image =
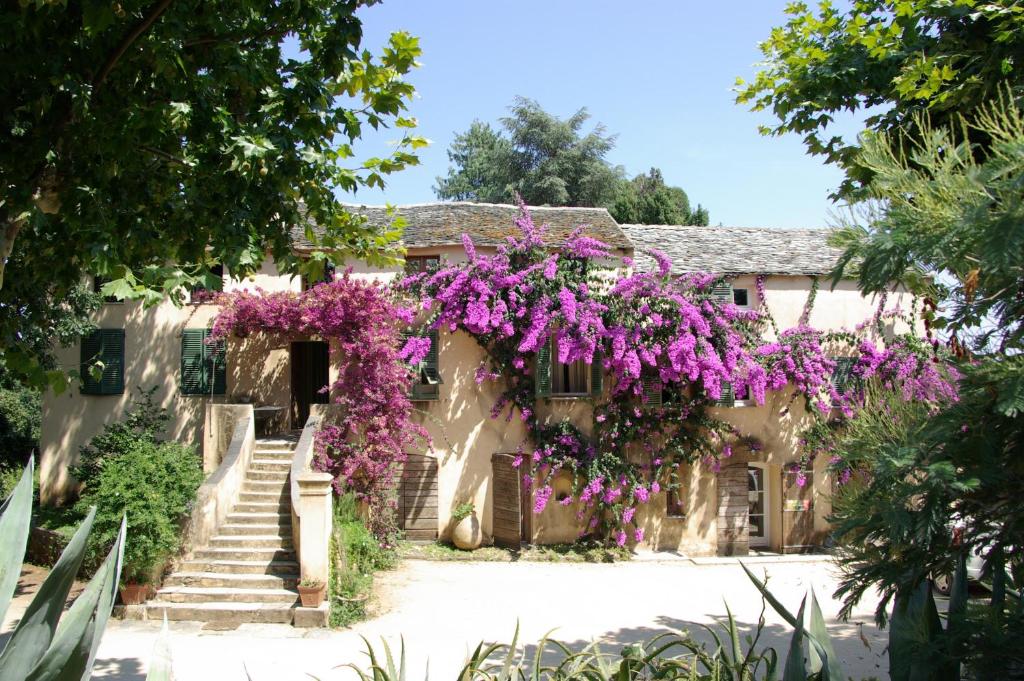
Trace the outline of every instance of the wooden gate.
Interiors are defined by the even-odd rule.
[[[438,461],[430,456],[409,454],[400,471],[398,497],[398,512],[400,528],[404,530],[407,539],[416,540],[436,540],[438,536]]]
[[[524,526],[524,517],[522,499],[522,488],[519,470],[512,465],[515,455],[497,453],[492,456],[492,482],[493,486],[492,529],[495,544],[502,547],[518,549],[524,536],[529,536],[529,528]]]
[[[814,525],[813,473],[810,467],[803,470],[804,481],[802,485],[797,483],[801,473],[785,465],[783,472],[783,523],[782,546],[783,553],[799,553],[808,552],[816,548]]]

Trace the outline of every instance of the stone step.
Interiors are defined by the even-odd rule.
[[[263,490],[257,491],[248,491],[242,490],[239,494],[239,501],[250,503],[266,503],[283,498],[290,498],[290,485],[283,485],[280,490],[272,491]]]
[[[253,451],[256,453],[267,453],[280,454],[285,453],[290,454],[294,454],[296,447],[296,443],[261,443],[257,442]]]
[[[221,536],[268,536],[272,535],[284,538],[288,538],[293,537],[289,521],[287,526],[275,523],[273,524],[254,524],[240,523],[242,524],[228,523],[223,525],[218,528],[218,534]]]
[[[253,549],[257,548],[292,549],[292,540],[290,535],[286,537],[281,535],[272,534],[270,535],[220,535],[213,537],[210,541],[210,548],[236,548]]]
[[[185,586],[177,586],[158,589],[156,598],[161,601],[173,603],[268,603],[295,604],[299,597],[298,592],[293,590],[268,588],[197,587]]]
[[[255,480],[245,479],[243,483],[241,494],[252,493],[280,494],[291,491],[285,479],[272,481],[262,480]]]
[[[293,549],[281,547],[257,547],[253,548],[225,546],[217,546],[196,550],[193,555],[191,560],[222,560],[245,561],[295,561],[297,557]]]
[[[184,571],[173,573],[164,579],[163,587],[187,587],[253,589],[295,589],[299,578],[298,573],[269,574],[199,571]]]
[[[255,459],[250,462],[249,470],[278,471],[290,472],[291,466],[291,460],[279,459],[281,460],[271,459]]]
[[[172,603],[155,600],[146,605],[147,618],[159,621],[166,615],[168,620],[177,621],[199,621],[224,625],[237,625],[249,623],[275,623],[292,624],[294,605],[272,603]]]
[[[282,497],[277,499],[255,501],[247,500],[243,500],[232,508],[232,513],[288,513],[290,510],[290,497]]]
[[[290,469],[274,470],[253,470],[251,467],[246,474],[245,482],[274,482],[279,484],[283,484],[287,482],[290,474]]]
[[[282,527],[290,527],[292,518],[290,513],[282,513],[274,511],[272,512],[232,512],[226,518],[227,525],[241,525],[245,524],[262,525],[276,525]]]
[[[240,575],[264,575],[281,576],[299,574],[299,564],[293,560],[250,560],[228,559],[206,559],[195,558],[178,563],[177,567],[180,572],[191,573],[210,573]]]

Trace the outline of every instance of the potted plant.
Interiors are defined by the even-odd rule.
[[[310,608],[318,608],[324,600],[324,592],[325,582],[315,579],[303,578],[298,585],[298,589],[301,601],[303,607]]]
[[[475,508],[472,502],[466,502],[457,506],[451,515],[455,524],[452,533],[452,541],[457,548],[464,550],[475,550],[481,546],[483,538],[480,524],[475,514]]]

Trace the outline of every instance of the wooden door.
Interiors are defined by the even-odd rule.
[[[327,342],[315,341],[301,341],[291,343],[291,384],[292,394],[290,414],[292,428],[303,428],[309,416],[311,404],[325,404],[329,402],[328,392],[323,390],[329,383],[329,348]]]
[[[410,454],[404,464],[400,467],[398,497],[399,527],[404,530],[407,540],[433,541],[438,538],[438,463],[436,459],[425,455],[416,455]]]
[[[783,553],[799,553],[808,552],[816,548],[814,526],[813,473],[809,466],[801,472],[786,466],[783,472],[783,526],[782,547]]]
[[[524,526],[523,499],[523,487],[521,483],[519,469],[513,466],[515,455],[498,453],[492,456],[492,477],[493,493],[492,516],[492,531],[495,544],[502,547],[519,549],[524,536],[529,537],[529,528]]]

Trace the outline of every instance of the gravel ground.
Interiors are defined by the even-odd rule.
[[[469,651],[480,641],[510,642],[518,621],[521,641],[532,655],[532,644],[554,628],[553,638],[579,648],[595,640],[608,652],[672,629],[697,630],[697,624],[713,624],[724,615],[726,600],[744,633],[751,631],[761,612],[760,598],[736,562],[729,560],[698,564],[685,560],[648,559],[612,564],[441,562],[407,559],[395,570],[380,575],[376,589],[375,617],[343,631],[301,630],[282,625],[244,625],[233,631],[205,631],[196,623],[171,623],[171,644],[177,681],[219,680],[289,681],[293,679],[353,679],[347,664],[365,665],[363,635],[378,646],[382,636],[397,650],[404,635],[411,679],[423,678],[428,664],[432,679],[453,679]],[[850,622],[838,622],[834,616],[840,605],[830,598],[836,582],[831,565],[824,560],[759,559],[754,571],[768,570],[771,589],[794,612],[809,585],[816,591],[847,675],[855,679],[888,678],[884,634],[873,627],[871,611],[875,603],[861,603]],[[159,622],[111,622],[100,649],[94,678],[142,681],[159,631]],[[790,629],[769,608],[762,642],[775,646],[783,657]]]

